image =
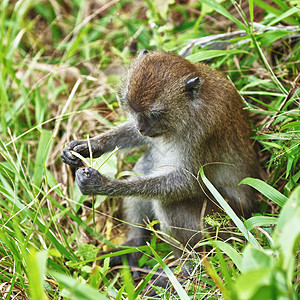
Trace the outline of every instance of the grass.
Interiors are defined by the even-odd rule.
[[[300,12],[296,1],[275,0],[271,1],[250,0],[242,2],[202,0],[189,5],[170,4],[166,1],[104,1],[103,7],[93,1],[4,1],[0,5],[0,136],[0,294],[2,299],[131,299],[146,298],[143,294],[149,287],[150,279],[159,268],[163,269],[176,291],[156,289],[162,298],[201,299],[256,299],[297,299],[300,281],[299,272],[300,177],[299,160],[300,155],[299,80],[300,45],[299,30]],[[173,261],[166,243],[157,243],[157,237],[164,238],[151,222],[147,227],[154,234],[150,244],[136,248],[121,249],[122,253],[141,252],[140,266],[148,266],[149,274],[134,282],[125,261],[123,269],[109,269],[109,254],[99,257],[98,252],[122,244],[126,230],[121,217],[120,199],[106,199],[100,195],[94,198],[82,196],[74,183],[70,172],[58,156],[68,141],[87,135],[91,137],[124,120],[118,109],[115,95],[121,75],[120,69],[131,61],[139,50],[146,48],[180,52],[192,61],[205,61],[229,76],[244,98],[253,128],[253,138],[260,151],[260,162],[266,174],[265,182],[245,178],[241,184],[249,184],[261,192],[260,212],[243,223],[230,210],[224,208],[236,225],[239,235],[229,243],[212,240],[201,241],[202,245],[211,245],[213,249],[204,254],[188,253],[200,267],[200,271],[183,289],[171,271]],[[110,176],[125,174],[136,160],[138,153],[134,153],[118,161],[115,155],[97,162],[102,172]],[[223,199],[209,182],[203,180],[222,206]],[[103,265],[97,266],[94,262],[101,258],[106,258]],[[216,33],[227,37],[226,43]],[[213,221],[221,227],[222,219]]]

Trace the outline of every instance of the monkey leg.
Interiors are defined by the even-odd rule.
[[[154,215],[151,201],[143,200],[136,197],[126,197],[123,201],[123,209],[125,216],[125,220],[129,223],[130,229],[127,235],[127,240],[136,240],[138,245],[143,245],[149,234],[145,228],[146,222],[153,221]],[[139,240],[142,242],[137,242]]]
[[[125,220],[129,223],[129,229],[126,240],[123,246],[127,246],[138,247],[144,245],[146,240],[149,236],[148,232],[145,228],[145,222],[153,220],[153,212],[152,205],[151,201],[147,201],[134,197],[126,197],[123,201],[123,208],[125,216]],[[142,253],[137,252],[133,252],[126,255],[128,263],[132,270],[133,278],[137,278],[140,276],[139,272],[134,270],[138,265],[138,261]],[[110,267],[122,265],[122,256],[115,256],[110,258]],[[112,249],[100,254],[102,255],[110,253],[120,251],[120,249]]]

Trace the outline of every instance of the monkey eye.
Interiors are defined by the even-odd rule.
[[[151,111],[147,113],[146,112],[145,117],[148,118],[153,121],[157,120],[163,117],[166,113],[165,111]]]

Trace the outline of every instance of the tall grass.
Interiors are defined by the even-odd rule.
[[[299,108],[300,15],[297,1],[270,1],[250,0],[241,5],[235,1],[200,0],[192,5],[171,4],[171,1],[106,1],[102,7],[93,1],[15,1],[3,0],[0,5],[0,138],[0,294],[3,299],[122,299],[137,299],[150,289],[149,282],[160,266],[169,278],[177,293],[156,288],[162,297],[202,299],[252,299],[296,299],[299,286],[299,270],[296,263],[299,258],[300,191],[299,184],[300,129]],[[171,271],[168,245],[155,242],[160,233],[153,229],[154,223],[148,224],[148,229],[154,233],[151,244],[135,248],[121,249],[121,253],[141,252],[140,267],[147,266],[149,274],[135,283],[126,264],[123,269],[110,270],[108,258],[116,254],[97,255],[99,251],[120,245],[124,239],[124,228],[120,219],[120,201],[99,196],[94,199],[81,195],[73,181],[71,173],[58,157],[66,142],[87,135],[92,136],[124,119],[118,112],[115,94],[120,76],[120,68],[125,65],[143,48],[180,52],[192,61],[204,60],[215,68],[221,69],[231,78],[243,97],[253,126],[253,139],[260,149],[260,162],[266,174],[264,182],[247,178],[240,183],[252,186],[262,193],[260,212],[243,223],[231,212],[226,210],[241,232],[239,238],[229,243],[218,241],[204,241],[202,245],[210,244],[213,248],[208,254],[196,258],[194,262],[202,267],[200,273],[191,278],[184,290]],[[125,171],[137,160],[135,152],[119,164],[113,155],[100,170],[110,176],[117,176],[119,170]],[[203,180],[222,206],[223,199],[202,173]],[[101,258],[106,260],[100,267],[94,263]]]

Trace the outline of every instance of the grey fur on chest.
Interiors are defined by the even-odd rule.
[[[165,174],[174,170],[177,168],[182,168],[184,164],[183,162],[184,156],[182,151],[182,147],[176,143],[170,143],[164,142],[159,139],[153,139],[148,149],[140,158],[134,167],[134,171],[141,174],[146,175],[154,175]]]

